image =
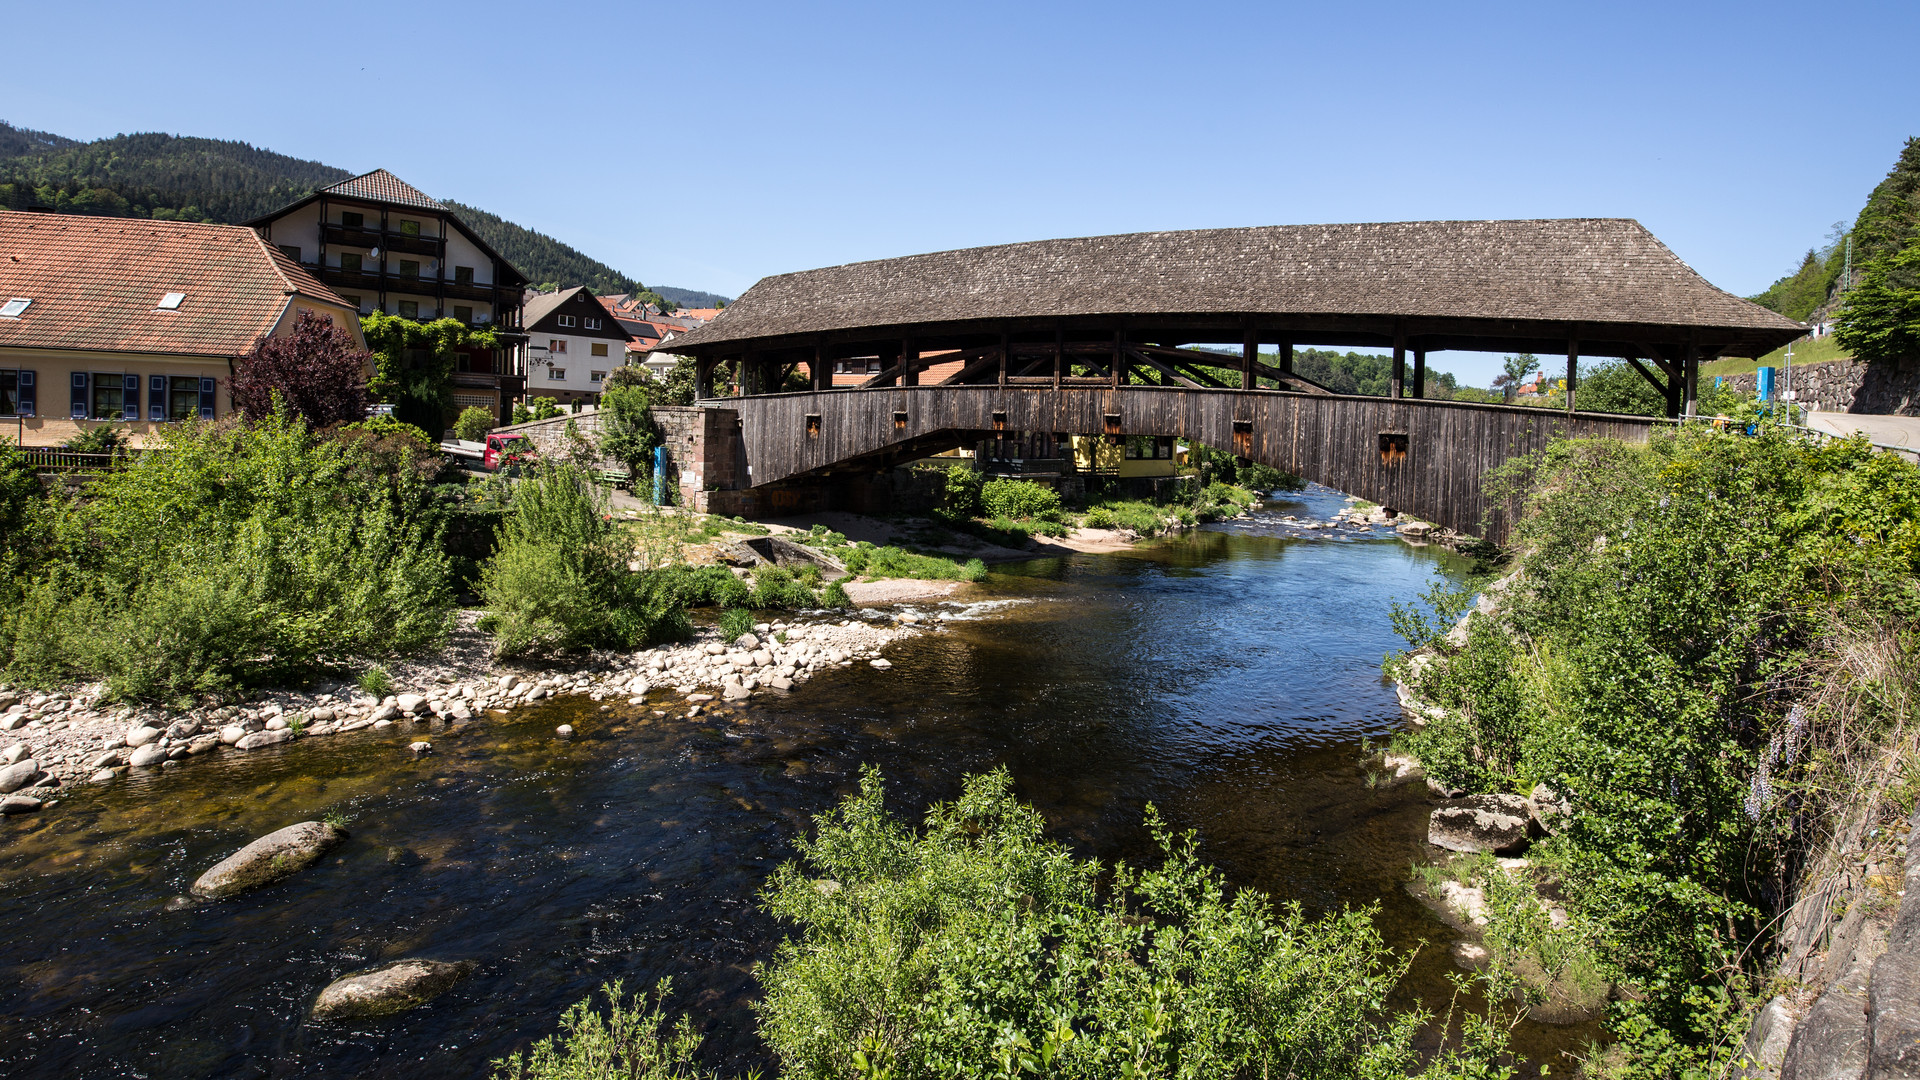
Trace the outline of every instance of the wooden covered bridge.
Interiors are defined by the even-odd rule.
[[[1021,243],[859,263],[764,278],[712,322],[673,341],[674,352],[696,358],[705,436],[683,481],[700,501],[766,510],[818,501],[833,478],[1012,433],[1175,436],[1211,445],[1464,532],[1503,538],[1507,522],[1481,495],[1485,473],[1560,436],[1643,439],[1662,419],[1578,412],[1577,360],[1582,357],[1622,357],[1665,398],[1669,419],[1694,414],[1699,363],[1722,356],[1758,357],[1803,334],[1804,326],[1711,286],[1634,220],[1581,219],[1267,227],[1150,233]],[[1428,399],[1425,357],[1442,349],[1565,355],[1569,392],[1566,412]],[[1393,373],[1389,397],[1335,395],[1292,370],[1296,346],[1392,349]],[[835,386],[835,367],[863,372],[855,385]],[[715,397],[715,374],[725,373],[731,396]]]

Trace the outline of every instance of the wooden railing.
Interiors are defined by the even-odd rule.
[[[105,472],[124,468],[142,451],[128,450],[116,454],[88,453],[56,448],[25,447],[20,449],[19,454],[39,472]]]

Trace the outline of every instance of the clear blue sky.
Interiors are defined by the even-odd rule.
[[[542,5],[521,3],[138,4],[109,0],[85,10],[33,4],[7,14],[0,119],[81,139],[145,130],[229,138],[358,171],[384,166],[432,194],[472,203],[559,238],[645,281],[738,294],[763,274],[951,247],[1138,230],[1310,222],[1594,216],[1637,217],[1712,282],[1744,296],[1765,287],[1858,206],[1920,124],[1920,81],[1913,76],[1920,3],[1755,3],[1107,3]],[[1457,355],[1435,364],[1484,385],[1498,361]]]

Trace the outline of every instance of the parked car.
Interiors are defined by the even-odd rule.
[[[531,464],[538,461],[538,455],[531,440],[522,435],[504,434],[491,434],[487,436],[482,464],[487,471],[498,471],[508,467]]]

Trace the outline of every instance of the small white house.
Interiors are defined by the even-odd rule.
[[[527,398],[551,397],[561,404],[596,401],[607,376],[626,363],[630,335],[584,285],[550,294],[544,294],[527,301],[524,310],[526,373]]]

